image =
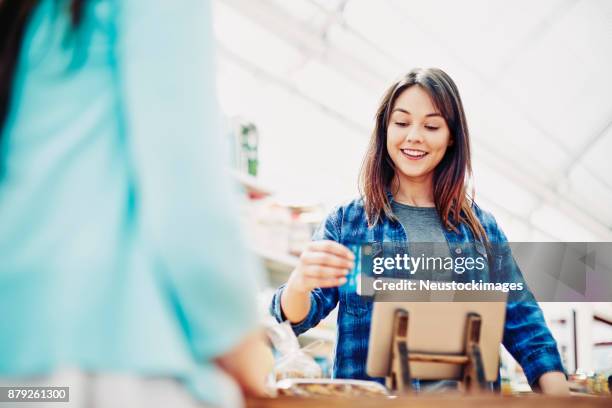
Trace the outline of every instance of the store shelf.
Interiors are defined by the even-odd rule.
[[[610,326],[612,326],[612,320],[610,317],[597,314],[593,314],[595,315],[593,317],[595,321],[598,321],[606,324]]]
[[[288,272],[290,272],[297,266],[299,258],[295,256],[289,254],[279,253],[260,248],[254,248],[254,252],[266,262],[277,269]]]
[[[286,282],[290,275],[297,265],[299,258],[292,255],[255,247],[253,250],[256,255],[259,256],[262,261],[264,266],[268,272],[269,284],[274,287],[278,286]]]
[[[604,303],[593,303],[593,318],[597,321],[610,325],[612,325],[612,305]]]
[[[267,186],[255,177],[240,171],[231,169],[230,171],[232,176],[246,191],[248,195],[252,198],[263,198],[269,196],[273,194],[273,190]]]

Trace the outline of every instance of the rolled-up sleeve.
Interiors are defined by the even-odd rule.
[[[543,374],[553,371],[565,372],[558,350],[557,345],[546,324],[540,307],[534,302],[514,302],[507,305],[506,314],[506,321],[503,339],[503,344],[506,348],[519,363],[523,369],[532,388],[538,389],[538,380]]]
[[[538,380],[545,373],[555,371],[565,373],[561,358],[558,351],[557,344],[546,324],[542,311],[533,295],[529,289],[520,269],[513,256],[504,233],[495,222],[495,231],[493,237],[499,252],[496,256],[501,258],[501,281],[519,283],[524,284],[524,289],[509,298],[506,309],[506,319],[503,338],[503,345],[520,364],[531,386],[535,390],[539,389]]]
[[[338,288],[324,288],[326,289],[317,288],[312,291],[311,296],[311,303],[308,315],[300,322],[291,324],[293,330],[296,335],[302,334],[309,329],[315,326],[335,308],[338,301]],[[283,291],[286,285],[282,285],[274,294],[270,310],[272,314],[279,323],[286,320],[281,308],[280,299]]]
[[[300,322],[291,324],[293,331],[298,335],[315,326],[335,308],[338,302],[339,296],[339,292],[337,287],[331,288],[316,288],[311,293],[311,305],[307,316]],[[340,242],[339,214],[339,209],[334,209],[320,225],[313,235],[312,240],[331,240]],[[281,299],[282,293],[286,285],[282,285],[274,293],[270,307],[270,313],[278,322],[282,322],[286,320],[281,305]]]

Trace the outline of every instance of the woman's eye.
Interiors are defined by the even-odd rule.
[[[429,130],[438,130],[439,128],[440,127],[431,126],[427,126],[426,124],[425,128]]]
[[[404,122],[395,122],[396,125],[402,127],[408,126],[408,123]]]

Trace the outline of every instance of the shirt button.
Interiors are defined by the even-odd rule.
[[[456,254],[461,254],[462,252],[461,248],[456,248],[455,251]]]

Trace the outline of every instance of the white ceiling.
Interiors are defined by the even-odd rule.
[[[383,90],[399,75],[417,66],[437,66],[447,71],[457,82],[465,105],[472,136],[477,202],[494,213],[511,240],[612,240],[612,97],[612,1],[604,0],[425,1],[405,0],[216,0],[215,5],[215,32],[219,53],[219,88],[222,107],[229,116],[240,115],[255,121],[261,131],[261,178],[285,193],[333,204],[356,194],[356,177],[373,123],[373,115]]]

